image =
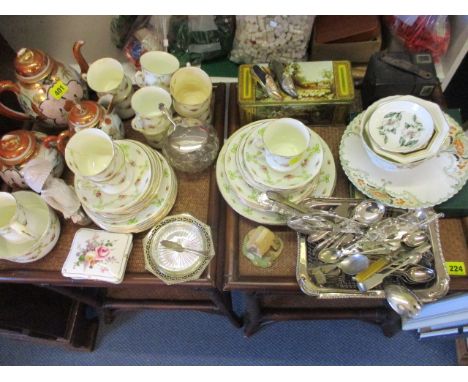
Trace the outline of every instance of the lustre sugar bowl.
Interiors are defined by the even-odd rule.
[[[63,157],[59,154],[57,150],[49,145],[45,134],[37,132],[18,130],[5,134],[0,140],[0,176],[7,185],[24,189],[28,188],[24,178],[23,170],[27,164],[36,159],[45,159],[53,165],[53,176],[60,177],[64,168],[64,164]]]
[[[74,105],[70,111],[68,122],[69,129],[61,133],[57,136],[48,138],[48,141],[55,141],[58,149],[64,155],[66,145],[71,136],[80,131],[90,128],[96,128],[101,130],[111,137],[114,140],[124,138],[124,126],[122,121],[116,113],[105,108],[101,101],[97,102],[86,100]]]

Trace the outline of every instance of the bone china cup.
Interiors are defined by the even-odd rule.
[[[172,102],[170,94],[165,90],[159,87],[153,86],[147,86],[136,91],[131,100],[131,105],[137,116],[132,120],[132,127],[136,130],[146,134],[154,135],[166,131],[170,123],[167,117],[159,110],[159,104],[163,103],[168,111],[171,109]]]
[[[206,112],[206,110],[210,108],[212,92],[212,84],[208,75],[202,70],[196,67],[185,67],[176,71],[173,75],[170,84],[170,92],[174,100],[173,103],[175,111],[182,116],[196,118]]]
[[[266,126],[263,135],[263,142],[265,149],[265,155],[267,163],[274,169],[280,171],[290,171],[297,167],[310,142],[310,133],[307,127],[300,121],[290,118],[283,118],[272,122]]]
[[[16,243],[18,244],[34,240],[35,238],[32,233],[28,231],[26,214],[23,208],[12,194],[5,192],[0,192],[0,235],[6,240],[12,243]]]
[[[176,57],[169,53],[161,51],[151,51],[143,54],[140,58],[141,71],[138,71],[135,75],[135,81],[139,87],[150,86],[155,85],[160,86],[166,89],[169,89],[172,74],[179,69],[180,63]]]
[[[65,149],[65,157],[68,167],[77,175],[84,177],[93,177],[104,174],[111,164],[114,156],[114,147],[109,136],[100,130],[96,129],[88,129],[79,132],[72,136]]]

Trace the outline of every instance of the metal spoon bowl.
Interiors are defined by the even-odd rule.
[[[369,225],[377,222],[381,220],[385,213],[385,206],[381,203],[377,201],[373,200],[364,200],[357,205],[354,210],[353,219],[363,224]]]
[[[407,288],[400,285],[390,284],[384,286],[385,295],[388,302],[392,309],[401,316],[407,318],[411,318],[417,315],[422,308],[422,304],[418,297],[412,292]]]

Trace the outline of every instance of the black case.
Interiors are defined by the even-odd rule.
[[[361,95],[364,109],[379,99],[389,96],[396,95],[412,95],[423,98],[430,98],[434,88],[439,84],[431,54],[426,53],[418,54],[411,54],[404,52],[377,52],[370,59],[362,85]],[[432,78],[428,79],[424,79],[417,75],[388,64],[379,58],[384,54],[402,60],[408,61],[421,69],[429,72],[433,74]]]

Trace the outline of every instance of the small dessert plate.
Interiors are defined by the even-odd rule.
[[[405,153],[415,151],[425,146],[431,138],[434,132],[434,122],[429,112],[419,104],[407,101],[389,101],[379,106],[372,114],[369,119],[368,125],[368,132],[370,137],[379,147],[388,152],[401,153]]]

